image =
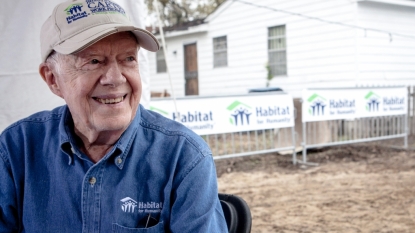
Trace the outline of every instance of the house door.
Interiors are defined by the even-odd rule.
[[[185,59],[184,63],[185,73],[185,95],[197,95],[199,94],[198,89],[198,75],[197,54],[197,48],[196,43],[192,44],[186,45],[184,47],[184,55],[185,53],[184,59]]]

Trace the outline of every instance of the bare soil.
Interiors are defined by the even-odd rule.
[[[415,232],[415,151],[410,149],[393,149],[383,142],[375,144],[364,144],[341,146],[325,148],[308,152],[308,161],[318,163],[318,166],[293,165],[291,161],[291,155],[268,154],[221,160],[216,160],[219,188],[220,192],[241,196],[249,204],[253,218],[252,233],[278,232],[397,232]],[[301,160],[300,153],[297,160]]]

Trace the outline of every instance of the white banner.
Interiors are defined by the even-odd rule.
[[[372,117],[394,115],[402,115],[407,114],[407,87],[394,87],[388,88],[383,88],[329,89],[309,89],[303,90],[302,115],[302,122],[319,121],[341,119],[350,119],[366,117]]]
[[[198,134],[203,135],[254,130],[290,127],[294,127],[294,114],[293,101],[292,97],[284,93],[270,93],[264,94],[252,94],[241,96],[211,97],[212,98],[187,98],[177,99],[178,115],[175,111],[174,103],[172,99],[153,99],[150,103],[150,109],[159,113],[169,118],[180,122]]]

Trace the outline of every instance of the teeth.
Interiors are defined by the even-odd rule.
[[[111,104],[118,103],[123,101],[124,97],[117,97],[119,98],[105,99],[96,98],[96,100],[104,104]]]

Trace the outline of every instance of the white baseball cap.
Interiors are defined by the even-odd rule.
[[[117,4],[109,0],[71,0],[58,4],[54,9],[51,15],[42,26],[41,33],[41,56],[43,63],[54,50],[62,54],[72,54],[83,50],[106,36],[119,32],[126,31],[132,32],[136,37],[140,47],[153,52],[157,51],[160,47],[158,42],[154,35],[146,30],[135,27],[130,21],[124,10]]]

